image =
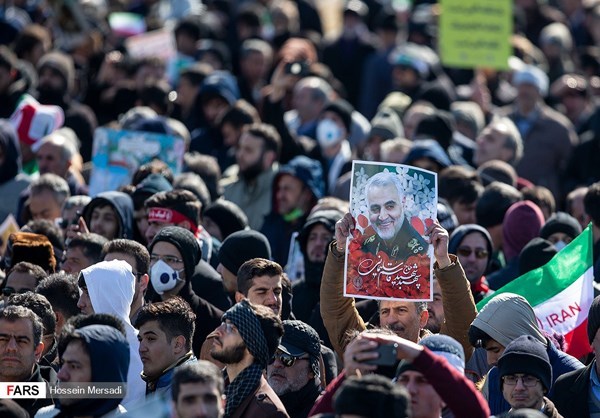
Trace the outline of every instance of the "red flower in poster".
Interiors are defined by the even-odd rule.
[[[367,231],[363,234],[356,230],[349,246],[347,273],[346,293],[357,296],[369,296],[382,298],[427,299],[430,295],[430,258],[426,255],[414,255],[405,260],[390,259],[389,255],[381,250],[375,255],[361,250],[365,239],[373,235],[375,231]]]

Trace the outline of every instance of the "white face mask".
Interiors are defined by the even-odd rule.
[[[342,130],[333,120],[329,119],[322,119],[317,126],[316,132],[317,140],[320,146],[325,149],[335,145],[339,143],[342,139]]]
[[[151,282],[156,292],[160,295],[175,288],[179,282],[184,281],[179,276],[180,271],[175,270],[162,260],[158,260],[151,269],[150,276]]]
[[[567,244],[563,241],[562,240],[555,243],[554,246],[558,252],[559,252],[567,246]]]

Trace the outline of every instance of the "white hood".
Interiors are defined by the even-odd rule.
[[[135,278],[130,265],[121,259],[111,261],[104,261],[93,265],[81,271],[85,281],[94,312],[114,315],[124,322],[127,338],[130,348],[130,363],[128,373],[127,393],[122,403],[125,407],[133,405],[136,401],[141,400],[145,397],[145,383],[140,377],[143,367],[139,354],[139,343],[137,337],[137,331],[131,324],[129,316],[135,290],[134,285]]]

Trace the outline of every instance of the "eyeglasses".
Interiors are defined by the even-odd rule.
[[[15,293],[23,294],[29,291],[31,291],[31,289],[24,288],[17,291],[17,290],[11,287],[4,287],[6,288],[2,289],[2,294],[7,297]]]
[[[298,359],[299,360],[309,360],[309,357],[299,357],[288,354],[283,352],[279,352],[274,354],[269,363],[270,364],[275,363],[273,362],[277,359],[286,367],[292,367]]]
[[[159,255],[151,254],[150,259],[151,263],[154,263],[160,260],[164,261],[165,263],[170,265],[173,264],[179,264],[183,263],[183,260],[174,256],[167,255],[161,256],[157,256]]]
[[[468,247],[459,247],[457,250],[457,255],[463,256],[464,257],[468,257],[473,253],[475,253],[475,257],[478,259],[483,259],[488,257],[489,253],[487,250],[481,249],[472,249]]]
[[[506,385],[513,386],[517,385],[518,380],[520,379],[525,387],[534,387],[539,381],[539,379],[533,376],[527,375],[521,375],[523,376],[515,375],[507,375],[502,377],[503,381]]]
[[[234,324],[226,322],[222,322],[220,327],[224,328],[224,332],[227,334],[231,334],[235,332],[236,330]]]

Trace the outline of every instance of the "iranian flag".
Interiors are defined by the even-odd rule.
[[[495,295],[505,292],[519,294],[526,298],[535,311],[539,327],[550,334],[554,332],[564,335],[568,346],[567,352],[575,357],[580,358],[592,351],[587,336],[587,322],[588,312],[593,300],[593,259],[592,250],[593,244],[591,224],[566,247],[552,258],[547,264],[516,279],[497,291]],[[477,306],[479,311],[491,297],[482,300]]]

